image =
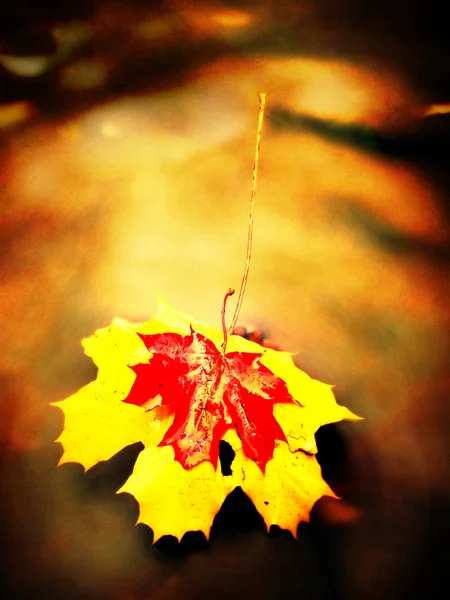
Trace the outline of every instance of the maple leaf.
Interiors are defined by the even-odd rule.
[[[273,456],[275,440],[287,441],[283,431],[273,415],[273,403],[294,402],[287,389],[286,384],[259,361],[263,353],[241,352],[222,353],[212,341],[191,327],[190,335],[185,336],[174,333],[139,335],[153,357],[148,364],[139,364],[132,368],[137,377],[128,397],[123,401],[152,410],[156,405],[169,407],[175,416],[174,420],[159,445],[173,445],[175,457],[184,468],[188,469],[208,459],[216,469],[219,455],[219,443],[229,428],[235,427],[241,440],[244,454],[255,462],[264,471],[267,463]]]
[[[65,413],[65,428],[58,439],[64,450],[60,463],[77,461],[87,469],[100,461],[109,459],[126,445],[139,441],[146,446],[137,459],[133,472],[119,492],[130,492],[140,504],[139,520],[153,528],[155,540],[168,533],[180,538],[188,530],[202,530],[208,538],[212,522],[227,495],[239,485],[254,503],[268,527],[275,524],[295,534],[300,520],[308,520],[313,504],[323,495],[336,496],[323,479],[315,455],[317,451],[314,434],[321,425],[346,419],[359,420],[356,415],[336,403],[330,386],[314,380],[295,366],[290,353],[266,349],[237,335],[229,336],[227,353],[222,352],[223,332],[194,321],[160,299],[155,317],[146,323],[132,324],[119,319],[82,342],[86,352],[98,367],[98,378],[67,399],[56,403]],[[224,476],[218,467],[219,443],[222,439],[229,443],[235,453],[231,475]]]

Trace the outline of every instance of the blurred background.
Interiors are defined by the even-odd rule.
[[[449,402],[450,279],[449,158],[450,51],[444,2],[359,2],[355,0],[227,2],[70,0],[66,2],[18,0],[0,8],[1,312],[1,540],[7,571],[3,584],[6,598],[81,598],[139,600],[149,598],[279,598],[291,593],[300,598],[383,599],[430,596],[446,582],[450,535]],[[62,413],[48,403],[66,398],[95,377],[95,368],[82,352],[80,340],[118,316],[137,322],[152,317],[158,291],[181,311],[219,327],[221,302],[229,287],[238,287],[243,273],[259,91],[268,93],[256,204],[253,256],[240,324],[261,330],[284,350],[295,351],[297,364],[313,377],[334,385],[337,399],[366,420],[324,427],[316,434],[324,477],[343,501],[318,501],[309,525],[300,524],[298,540],[274,527],[267,535],[256,512],[239,490],[226,502],[213,527],[211,542],[192,532],[180,542],[168,537],[152,547],[152,531],[136,523],[139,507],[130,495],[115,495],[141,449],[138,443],[87,473],[75,463],[56,468],[62,449],[54,442],[63,427]]]

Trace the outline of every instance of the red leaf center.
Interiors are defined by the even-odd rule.
[[[158,406],[167,406],[175,418],[159,445],[171,445],[175,452],[175,458],[185,469],[189,469],[206,460],[210,460],[216,469],[219,455],[219,443],[229,428],[235,428],[241,440],[244,454],[259,465],[264,473],[267,462],[273,457],[275,440],[287,441],[283,431],[273,415],[273,404],[293,402],[285,382],[260,363],[261,353],[231,352],[223,355],[209,339],[191,328],[191,334],[187,336],[174,333],[147,335],[138,334],[152,355],[149,362],[131,367],[136,374],[136,379],[125,401],[151,411]]]

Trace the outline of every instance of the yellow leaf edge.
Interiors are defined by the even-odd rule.
[[[172,332],[189,335],[191,327],[211,339],[219,349],[223,339],[223,333],[194,319],[175,309],[158,294],[157,309],[153,318],[146,322],[131,323],[116,317],[109,326],[98,330],[91,337],[81,340],[85,351],[98,367],[97,379],[64,400],[52,404],[63,409],[67,425],[57,440],[63,447],[63,455],[58,463],[80,462],[86,470],[99,462],[110,458],[125,446],[141,440],[145,447],[138,457],[132,474],[117,493],[126,492],[133,494],[141,506],[139,521],[148,524],[154,530],[154,541],[168,533],[180,539],[187,530],[202,530],[208,539],[213,519],[228,494],[240,484],[264,519],[267,528],[275,524],[290,531],[295,537],[298,523],[308,519],[313,505],[322,495],[337,496],[322,479],[320,468],[314,455],[317,451],[314,434],[320,426],[345,419],[356,421],[362,419],[335,401],[332,386],[313,379],[294,365],[291,353],[268,349],[234,334],[229,337],[227,351],[254,352],[262,353],[261,363],[286,382],[295,404],[289,405],[279,404],[274,406],[274,415],[286,435],[287,443],[277,441],[273,459],[268,462],[265,474],[243,455],[240,441],[235,431],[228,431],[224,438],[234,450],[233,475],[224,477],[209,463],[203,463],[186,472],[170,455],[171,448],[157,446],[173,419],[155,411],[145,412],[139,407],[122,403],[134,382],[134,374],[128,366],[149,360],[151,356],[137,335]],[[207,489],[206,510],[194,511],[188,506],[173,506],[172,514],[184,516],[164,522],[158,509],[149,515],[148,506],[168,506],[167,491],[163,485],[142,485],[143,474],[149,479],[148,460],[153,464],[165,464],[164,472],[170,480],[191,477],[190,486],[198,499],[201,489]],[[283,489],[283,479],[294,482],[296,502],[277,501],[271,489]],[[316,485],[303,497],[295,475],[296,464],[298,472]],[[79,433],[93,427],[96,432],[94,443],[91,435]],[[110,435],[111,425],[117,425],[115,437]],[[205,514],[211,515],[210,524],[205,526]],[[309,422],[306,428],[301,421]]]

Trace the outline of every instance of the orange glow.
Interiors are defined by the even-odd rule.
[[[35,112],[33,107],[28,101],[19,101],[0,105],[0,130],[12,127],[25,121],[36,113]]]
[[[235,10],[220,10],[222,11],[217,11],[211,15],[211,20],[216,23],[220,26],[227,28],[241,28],[246,27],[250,25],[254,22],[254,16],[248,12]]]
[[[450,103],[442,103],[438,104],[432,104],[425,107],[423,111],[425,116],[437,115],[442,114],[446,114],[450,113]]]
[[[235,34],[252,27],[256,25],[258,20],[255,14],[239,10],[226,9],[220,10],[212,10],[207,7],[198,7],[194,9],[188,8],[182,11],[183,16],[188,24],[197,35],[204,35],[204,34],[221,37]]]
[[[220,328],[220,303],[226,290],[240,285],[245,254],[259,89],[268,92],[260,159],[252,263],[240,323],[266,332],[281,349],[294,351],[297,366],[319,380],[333,385],[337,401],[365,417],[364,423],[338,425],[349,451],[348,480],[326,481],[339,496],[357,499],[359,512],[322,510],[323,519],[333,524],[361,516],[356,534],[342,552],[348,586],[355,584],[356,597],[369,597],[379,570],[393,574],[416,557],[429,493],[448,499],[448,390],[438,387],[447,375],[450,332],[449,226],[444,165],[434,151],[410,161],[408,152],[393,156],[376,147],[359,145],[351,138],[352,128],[364,125],[369,136],[415,135],[423,115],[423,101],[406,79],[361,57],[359,61],[269,54],[258,58],[237,56],[216,60],[157,90],[153,86],[119,96],[105,95],[91,106],[51,120],[38,116],[11,133],[2,147],[2,283],[0,287],[2,371],[19,382],[11,404],[26,413],[25,382],[30,381],[34,402],[43,405],[69,396],[95,377],[90,361],[80,353],[79,340],[118,315],[130,322],[146,320],[155,309],[154,288],[204,322]],[[94,571],[90,561],[114,546],[129,560],[129,547],[121,538],[134,530],[129,519],[118,535],[107,520],[112,512],[102,501],[86,523],[81,552],[78,541],[64,558],[67,574],[81,578]],[[69,536],[80,526],[79,497],[66,486],[60,492],[44,489],[34,497],[36,514],[54,512],[53,530]],[[38,445],[42,439],[51,447],[62,426],[49,433],[42,413],[34,411],[11,431],[7,443],[23,451],[25,435]],[[280,125],[273,116],[274,108],[343,125],[341,137],[303,127],[297,120]],[[274,515],[267,514],[257,475],[249,464],[249,489],[268,523]],[[15,500],[28,515],[28,497],[19,484]],[[193,560],[176,590],[183,597],[187,573],[205,563]],[[115,584],[118,575],[105,559],[105,581]],[[398,556],[385,541],[386,535],[399,536]],[[156,457],[146,450],[138,467],[144,469]],[[212,496],[211,518],[224,495]],[[37,487],[44,480],[39,467],[33,476]],[[143,489],[141,503],[157,500]],[[241,569],[242,554],[236,556],[232,568]],[[54,552],[45,556],[51,568],[57,558]],[[140,476],[132,482],[137,495]],[[32,437],[39,427],[43,437]]]

